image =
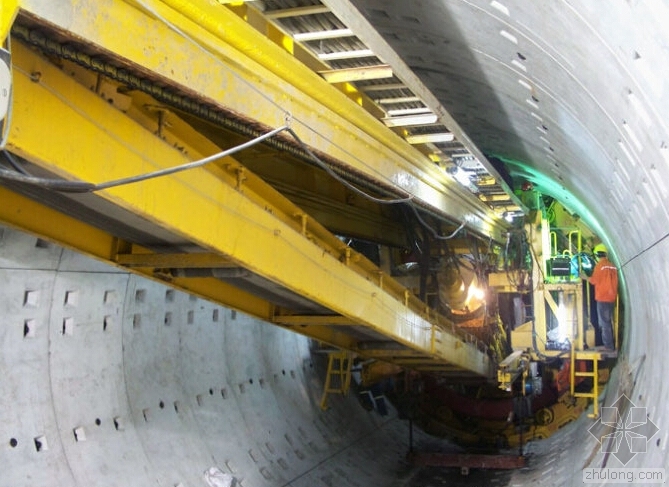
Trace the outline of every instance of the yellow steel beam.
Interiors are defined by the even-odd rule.
[[[116,255],[115,259],[118,264],[128,267],[138,267],[157,268],[161,269],[168,268],[220,268],[237,267],[238,264],[233,263],[230,259],[214,253],[183,253],[173,254],[135,253],[125,254],[121,253]]]
[[[471,377],[471,373],[467,371],[455,368],[446,364],[419,364],[415,365],[409,365],[406,367],[424,372],[440,372],[448,375],[453,377],[457,377],[461,376],[466,377]]]
[[[344,316],[334,316],[312,315],[276,315],[272,321],[279,324],[292,326],[299,325],[325,325],[348,326],[357,324],[349,318]]]
[[[323,5],[311,5],[313,6],[296,7],[270,11],[265,12],[265,14],[268,18],[275,19],[287,18],[291,17],[302,16],[326,13],[329,12],[329,8]]]
[[[345,331],[343,327],[332,327],[316,325],[282,325],[278,322],[277,326],[281,326],[286,329],[324,343],[332,344],[339,348],[352,351],[356,351],[357,343],[357,339]]]
[[[393,363],[403,366],[410,366],[419,367],[424,365],[427,366],[438,366],[444,368],[457,369],[451,365],[437,362],[434,358],[425,357],[423,358],[397,358],[393,359]]]
[[[481,194],[480,193],[479,198],[481,201],[490,202],[495,202],[506,201],[510,200],[509,196],[505,193],[500,193],[498,194],[487,194],[489,195]]]
[[[358,349],[357,352],[362,355],[368,358],[376,358],[384,360],[389,360],[402,357],[417,357],[417,351],[409,349],[401,350],[368,349]]]
[[[103,261],[114,264],[119,247],[124,247],[128,244],[106,232],[7,189],[0,186],[0,221],[12,227],[35,234],[68,248],[76,250]],[[269,320],[272,314],[273,306],[266,301],[216,279],[184,279],[174,278],[165,283],[182,290],[194,293],[206,298],[229,306],[261,319]],[[149,278],[155,278],[152,271],[135,268],[135,272]]]
[[[335,254],[316,244],[290,212],[290,204],[269,188],[245,186],[245,181],[254,179],[229,158],[220,165],[190,171],[97,192],[97,197],[111,205],[133,213],[148,225],[172,233],[179,239],[221,255],[259,275],[401,344],[487,377],[494,372],[488,356],[432,323],[412,304],[414,299],[407,290],[401,300],[386,290],[392,280],[376,281],[352,269],[358,256],[353,253]],[[15,51],[15,98],[14,117],[8,148],[49,172],[71,180],[99,182],[180,164],[186,159],[182,152],[151,134],[98,96],[73,81],[62,71],[28,49],[17,44]],[[308,330],[316,337],[325,334],[327,342],[352,348],[356,341],[342,333],[318,326],[291,327],[301,332]],[[177,281],[188,288],[191,279]]]
[[[82,39],[161,77],[189,92],[197,94],[210,103],[227,108],[269,126],[281,125],[286,114],[292,114],[294,128],[308,145],[327,154],[358,173],[409,192],[428,207],[457,221],[467,221],[469,229],[501,241],[508,224],[473,195],[463,190],[424,155],[384,126],[375,118],[271,40],[264,37],[228,8],[203,0],[132,0],[101,3],[95,0],[25,0],[27,11]],[[80,12],[64,20],[58,13],[63,10]],[[159,52],[145,46],[161,46]],[[179,34],[160,19],[179,29]],[[169,62],[165,62],[164,52],[169,53]]]
[[[0,186],[0,221],[4,224],[23,231],[27,231],[58,244],[106,262],[120,265],[115,257],[119,248],[129,245],[106,232],[4,188]],[[227,306],[269,322],[273,319],[273,304],[214,278],[177,278],[171,277],[165,281],[163,276],[158,276],[157,280],[165,284]],[[304,333],[298,326],[295,331],[345,349],[355,349],[355,341],[347,334],[329,331],[320,326],[326,333]],[[152,271],[131,266],[133,272],[151,279],[156,279]]]
[[[5,224],[51,240],[67,248],[74,249],[105,261],[112,261],[118,246],[124,244],[105,232],[71,217],[63,215],[52,209],[28,198],[15,193],[4,187],[0,187],[0,218]]]
[[[9,226],[34,234],[58,244],[83,253],[108,263],[117,264],[116,259],[118,249],[129,245],[106,232],[4,188],[0,186],[0,221]],[[273,304],[214,278],[177,278],[171,277],[166,281],[163,276],[157,276],[160,282],[222,304],[266,321],[272,321]],[[356,347],[355,341],[348,335],[320,327],[321,333],[296,327],[291,330],[334,345],[340,348],[352,350]],[[157,279],[151,270],[130,267],[133,272],[152,279]]]
[[[370,66],[319,71],[319,74],[329,83],[337,83],[389,78],[393,76],[392,68],[387,65],[378,65],[374,66]]]
[[[12,24],[19,10],[21,4],[21,0],[0,0],[0,44],[3,44],[8,35]]]

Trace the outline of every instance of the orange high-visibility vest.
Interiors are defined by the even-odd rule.
[[[595,300],[603,302],[615,302],[617,294],[618,282],[618,273],[617,269],[606,257],[602,257],[596,265],[589,282],[595,286]]]

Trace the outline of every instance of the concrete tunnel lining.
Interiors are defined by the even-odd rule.
[[[204,301],[101,264],[10,229],[2,229],[0,243],[0,274],[2,278],[0,344],[3,379],[0,383],[0,485],[205,485],[201,474],[212,465],[232,474],[243,485],[299,486],[324,485],[410,485],[412,481],[401,463],[407,447],[406,424],[393,417],[385,419],[363,411],[354,398],[332,401],[333,408],[324,413],[317,407],[323,380],[314,367],[308,340]],[[624,349],[604,397],[610,405],[623,393],[646,411],[661,430],[627,466],[659,468],[669,464],[668,388],[662,374],[667,368],[669,308],[665,295],[669,284],[669,242],[666,238],[669,216],[665,181],[669,180],[667,124],[661,120],[668,94],[660,67],[668,56],[660,48],[666,37],[647,2],[637,2],[635,22],[627,22],[623,8],[608,8],[598,25],[591,20],[602,13],[600,8],[579,9],[579,16],[610,47],[603,72],[583,68],[578,76],[592,84],[589,91],[600,96],[602,113],[588,112],[588,122],[596,126],[583,140],[572,123],[562,128],[565,146],[579,147],[563,174],[585,165],[606,178],[587,178],[587,184],[568,179],[559,187],[574,191],[602,222],[601,227],[621,266],[626,302]],[[618,466],[587,431],[593,420],[583,417],[545,441],[530,444],[531,466],[502,479],[510,485],[582,485],[582,467]],[[635,167],[620,149],[625,134],[621,120],[646,128],[638,132],[644,152]],[[631,92],[650,105],[647,115],[658,122],[647,126],[629,101]],[[641,28],[642,20],[652,25],[647,36]],[[605,30],[606,23],[630,27]]]
[[[205,485],[202,472],[214,466],[234,476],[239,485],[305,486],[318,485],[438,485],[445,477],[453,483],[480,480],[481,476],[460,477],[456,468],[426,479],[403,462],[408,448],[408,425],[393,414],[388,418],[364,411],[355,398],[332,397],[330,410],[324,412],[318,407],[323,373],[310,349],[310,340],[140,277],[128,274],[6,227],[2,232],[0,273],[4,282],[2,340],[4,380],[0,383],[0,429],[4,440],[0,460],[5,466],[0,485]],[[606,465],[607,459],[587,430],[593,421],[584,416],[545,441],[530,442],[525,451],[531,458],[529,467],[513,473],[486,471],[484,479],[512,484],[573,485],[582,483],[581,467]],[[666,430],[662,429],[663,408],[652,393],[666,394],[647,373],[652,357],[661,357],[659,340],[649,340],[657,349],[635,349],[636,363],[623,359],[615,370],[606,402],[625,392],[638,405],[644,405],[661,431],[644,455],[633,460],[630,466],[664,465]],[[416,432],[416,447],[443,448],[449,443],[432,440]]]
[[[332,407],[323,413],[319,407],[323,371],[318,368],[308,339],[140,277],[125,273],[27,235],[2,228],[0,273],[6,288],[2,295],[2,368],[4,377],[0,384],[0,435],[3,439],[0,462],[4,467],[0,485],[204,485],[203,472],[213,466],[234,476],[241,485],[316,485],[336,477],[338,485],[363,473],[389,486],[400,469],[408,440],[404,423],[364,411],[355,398],[329,401]]]

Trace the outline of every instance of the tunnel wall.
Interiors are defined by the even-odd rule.
[[[331,408],[324,412],[319,409],[324,356],[312,353],[313,344],[306,338],[157,283],[86,258],[23,233],[0,227],[0,310],[0,372],[0,486],[128,485],[207,486],[202,473],[213,466],[233,476],[240,486],[414,486],[403,459],[408,447],[407,425],[393,416],[386,418],[364,411],[354,398],[331,397]],[[660,430],[647,444],[647,451],[636,455],[627,466],[659,468],[667,464],[667,386],[661,373],[666,369],[666,321],[669,304],[661,297],[668,284],[660,272],[651,280],[646,273],[667,267],[667,246],[662,242],[624,266],[627,280],[627,306],[624,350],[605,393],[603,405],[612,405],[623,393],[637,406],[647,408],[648,417]],[[581,485],[583,467],[622,467],[610,454],[603,453],[599,442],[587,430],[596,422],[584,416],[546,441],[528,442],[529,467],[502,478],[511,485]],[[452,470],[438,478],[456,476]]]
[[[0,347],[0,486],[208,486],[202,474],[212,466],[233,477],[240,486],[351,486],[393,484],[408,447],[407,425],[393,417],[365,411],[354,398],[331,397],[329,410],[321,411],[319,405],[323,383],[322,354],[312,354],[313,343],[301,336],[146,279],[109,267],[25,234],[4,228],[0,230]]]
[[[313,353],[309,339],[162,285],[91,260],[28,235],[5,228],[0,230],[0,317],[0,442],[0,486],[128,485],[207,486],[202,474],[212,466],[232,475],[241,486],[413,486],[403,458],[408,448],[407,425],[392,416],[388,418],[364,411],[354,398],[331,397],[329,411],[319,410],[324,356]],[[666,370],[666,321],[668,304],[661,296],[668,284],[660,272],[651,280],[646,273],[667,267],[666,246],[662,242],[624,266],[628,288],[627,305],[624,352],[605,392],[604,405],[611,405],[623,393],[646,412],[660,430],[647,444],[647,452],[635,456],[627,467],[661,467],[667,464],[667,388],[661,372]],[[587,431],[596,422],[584,416],[546,441],[532,441],[524,447],[530,458],[529,467],[502,478],[514,485],[581,485],[583,467],[622,467],[611,455],[602,452],[599,441]]]
[[[647,451],[636,456],[628,466],[641,467],[666,467],[669,463],[669,454],[667,450],[669,439],[669,388],[664,374],[669,368],[667,353],[669,349],[669,300],[666,293],[669,288],[669,240],[661,239],[660,241],[627,262],[622,262],[622,270],[626,276],[627,299],[625,341],[623,347],[624,359],[621,363],[620,379],[617,385],[618,392],[626,394],[636,407],[646,407],[648,417],[659,429],[658,433],[647,443]],[[669,229],[669,221],[665,221],[659,225]]]

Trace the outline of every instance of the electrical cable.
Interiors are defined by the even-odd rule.
[[[523,261],[527,254],[527,250],[526,246],[527,238],[525,231],[521,230],[515,230],[507,234],[506,242],[502,256],[504,269],[507,278],[511,285],[517,289],[524,287],[525,280],[529,277],[528,270],[523,268]],[[509,255],[513,236],[519,234],[525,239],[513,239],[516,258],[517,261],[513,263],[513,266],[509,266]]]
[[[311,157],[314,162],[331,176],[352,191],[369,200],[381,204],[396,204],[409,202],[413,200],[414,196],[410,195],[404,198],[394,199],[384,199],[375,197],[361,190],[347,181],[337,174],[310,149],[291,128],[287,128],[287,132],[295,139],[302,149]]]
[[[405,198],[393,199],[378,198],[361,190],[336,173],[307,146],[289,125],[284,125],[239,145],[201,159],[170,168],[161,169],[151,172],[96,184],[87,182],[75,181],[67,181],[33,176],[23,168],[9,151],[1,150],[7,160],[15,171],[0,168],[0,180],[10,181],[37,186],[47,189],[65,193],[88,193],[148,180],[203,166],[218,159],[234,154],[273,137],[282,131],[287,131],[314,162],[331,176],[352,191],[369,200],[381,204],[397,204],[408,203],[420,223],[438,240],[445,240],[452,239],[466,225],[464,221],[450,236],[441,236],[421,218],[415,206],[411,203],[413,194]]]
[[[11,153],[3,148],[2,152],[8,160],[9,164],[15,171],[27,176],[32,176],[14,157]]]
[[[638,258],[642,255],[656,246],[668,238],[669,238],[669,233],[668,233],[658,239],[653,243],[647,247],[630,258],[621,265],[621,269],[625,267],[630,263]]]
[[[295,132],[288,125],[284,125],[240,145],[195,161],[170,168],[161,169],[151,172],[96,184],[92,183],[75,181],[66,181],[32,176],[19,164],[10,152],[3,149],[3,153],[15,171],[0,168],[0,179],[38,186],[48,189],[66,193],[88,193],[148,180],[203,166],[218,159],[228,156],[262,142],[274,136],[283,131],[287,131],[316,163],[332,177],[351,190],[367,199],[380,204],[398,204],[410,202],[413,198],[411,194],[407,198],[395,199],[384,199],[375,197],[359,189],[337,174],[325,163],[308,148]],[[439,236],[419,215],[414,206],[410,206],[421,223],[436,239],[445,240],[453,238],[465,226],[464,222],[449,236]]]
[[[95,185],[87,182],[69,181],[65,181],[53,179],[36,177],[0,168],[0,180],[9,181],[36,186],[45,189],[66,193],[88,193],[95,190]],[[7,151],[3,151],[3,154],[7,155]]]
[[[67,181],[37,177],[0,168],[0,179],[33,185],[65,193],[88,193],[148,180],[203,166],[209,163],[228,156],[250,147],[276,135],[284,130],[288,130],[288,126],[281,126],[256,138],[226,150],[214,154],[201,159],[170,168],[166,168],[142,174],[96,184],[92,183],[75,181]],[[13,161],[11,154],[4,149],[2,154],[9,155],[8,160]]]
[[[441,236],[426,222],[422,218],[419,214],[414,204],[410,204],[409,207],[411,208],[420,224],[429,231],[433,238],[440,240],[449,240],[455,237],[466,225],[466,221],[463,221],[459,227],[453,232],[447,236]]]

